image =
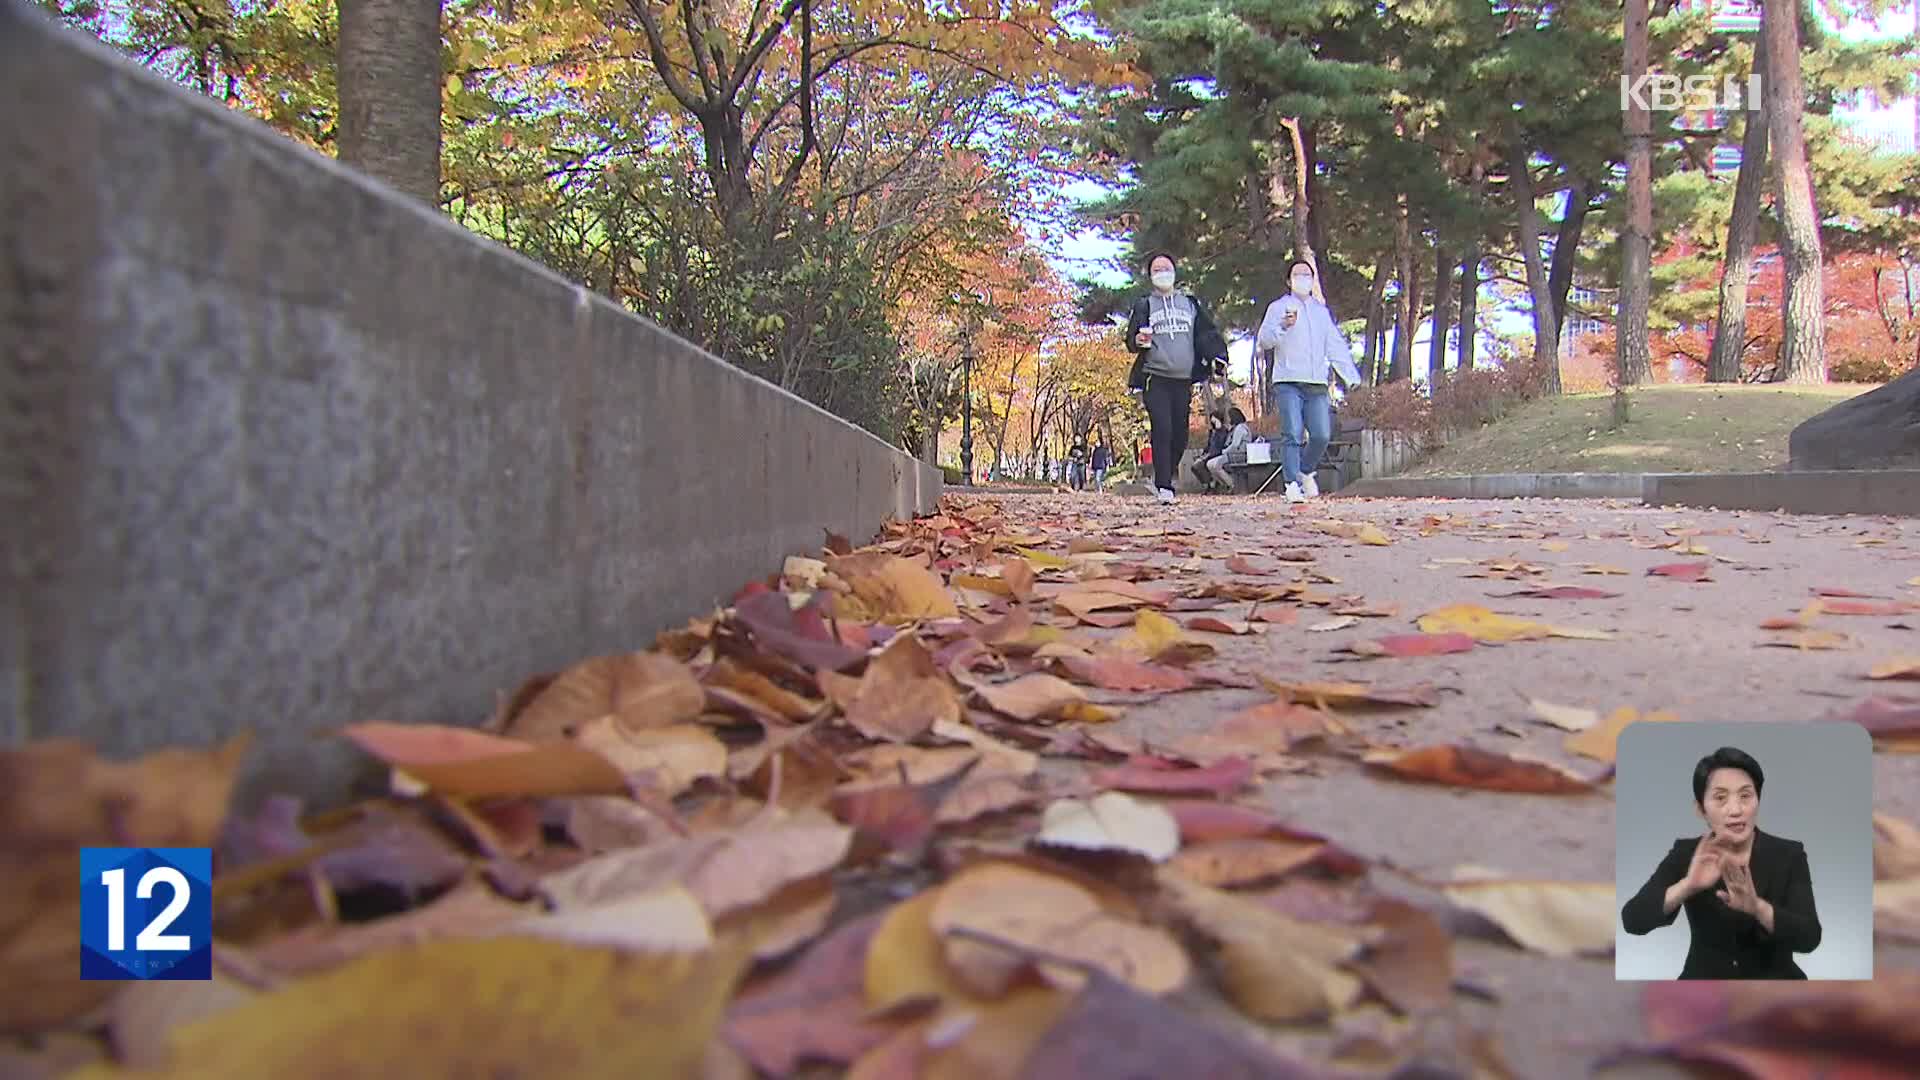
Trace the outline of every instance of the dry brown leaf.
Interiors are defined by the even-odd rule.
[[[1268,1022],[1294,1022],[1321,1019],[1349,1008],[1359,1000],[1364,984],[1346,965],[1357,958],[1373,935],[1360,929],[1296,921],[1253,900],[1194,883],[1168,867],[1159,873],[1160,886],[1174,908],[1194,929],[1217,944],[1221,980],[1232,1002],[1251,1018]]]
[[[929,914],[930,925],[943,939],[946,962],[961,982],[978,995],[995,999],[1006,992],[1028,964],[1029,957],[955,934],[964,929],[1095,967],[1149,994],[1163,994],[1179,988],[1189,976],[1187,953],[1165,931],[1107,912],[1098,897],[1072,881],[1019,863],[994,861],[970,865],[940,889],[940,898]],[[1072,985],[1077,972],[1042,963],[1041,972],[1054,983]]]
[[[1433,707],[1438,701],[1436,687],[1423,684],[1393,689],[1348,682],[1314,682],[1288,683],[1261,677],[1260,682],[1283,700],[1325,708],[1404,707]]]
[[[707,686],[725,689],[756,702],[789,723],[801,723],[815,718],[822,707],[821,703],[780,686],[767,676],[723,657],[708,668],[702,677]],[[838,673],[824,672],[830,676]]]
[[[1520,793],[1549,794],[1587,793],[1595,788],[1592,782],[1550,763],[1500,754],[1467,746],[1441,745],[1402,750],[1380,750],[1364,756],[1366,763],[1406,779],[1471,788]]]
[[[0,911],[0,1032],[39,1031],[76,1019],[107,1000],[120,984],[77,979],[74,944],[80,940],[80,848],[90,846],[210,847],[218,838],[237,771],[251,742],[244,734],[215,749],[166,749],[124,763],[99,759],[87,743],[51,739],[0,753]]]
[[[1104,792],[1089,800],[1061,799],[1046,807],[1035,844],[1084,850],[1130,852],[1158,862],[1173,856],[1180,846],[1179,826],[1171,814],[1159,805],[1118,792]]]
[[[1608,640],[1613,636],[1607,632],[1562,627],[1504,616],[1478,605],[1460,604],[1440,608],[1419,617],[1417,624],[1422,631],[1432,634],[1462,633],[1482,642],[1499,643],[1540,639],[1550,637],[1573,637],[1597,640]]]
[[[715,942],[711,923],[698,898],[681,886],[674,884],[644,892],[620,895],[602,902],[579,906],[568,905],[548,913],[537,914],[504,927],[506,932],[588,946],[600,946],[646,952],[699,951],[707,948]]]
[[[597,657],[572,667],[557,677],[516,715],[509,718],[503,734],[528,741],[569,738],[592,721],[611,716],[628,731],[693,721],[705,708],[706,695],[688,666],[671,657],[651,651]]]
[[[1840,650],[1853,648],[1856,643],[1853,638],[1842,632],[1813,629],[1806,629],[1782,634],[1759,644],[1763,647],[1769,646],[1791,648],[1802,650]]]
[[[976,694],[985,705],[999,713],[1027,722],[1049,722],[1060,721],[1099,722],[1113,718],[1111,712],[1090,702],[1079,688],[1055,676],[1033,672],[1006,683],[985,685],[976,688]]]
[[[1675,713],[1662,710],[1641,714],[1635,708],[1623,707],[1613,711],[1601,723],[1565,737],[1564,747],[1567,751],[1610,764],[1616,760],[1618,740],[1622,732],[1630,725],[1637,722],[1675,722],[1680,719]]]
[[[434,791],[452,797],[526,796],[530,797],[627,793],[628,777],[602,755],[568,740],[530,743],[464,728],[427,724],[375,723],[354,724],[342,730],[343,735],[367,752]]]
[[[1280,836],[1251,836],[1206,841],[1186,848],[1173,858],[1169,865],[1183,876],[1197,883],[1220,888],[1238,888],[1270,882],[1317,863],[1330,847],[1324,841]]]
[[[541,879],[540,890],[557,909],[592,907],[678,883],[688,889],[712,919],[761,903],[789,884],[821,875],[836,867],[849,851],[853,830],[837,823],[797,815],[793,820],[752,825],[726,832],[706,833],[643,848],[602,855]]]
[[[1847,1080],[1905,1080],[1913,1075],[1913,1062],[1920,1057],[1920,1034],[1913,1023],[1912,1003],[1920,994],[1920,974],[1909,970],[1881,970],[1872,981],[1777,982],[1757,981],[1679,981],[1649,985],[1643,995],[1643,1010],[1654,1045],[1646,1049],[1656,1056],[1727,1067],[1737,1074],[1772,1080],[1783,1078],[1843,1077]]]
[[[1521,946],[1550,956],[1561,957],[1610,951],[1614,945],[1617,914],[1616,890],[1613,884],[1479,878],[1446,883],[1441,888],[1449,900],[1492,921]]]
[[[960,715],[960,698],[931,656],[913,634],[898,634],[869,662],[860,680],[858,691],[845,711],[846,722],[869,738],[903,742],[925,735],[939,722],[956,723]]]
[[[1877,664],[1870,671],[1868,677],[1875,680],[1894,679],[1920,679],[1920,656],[1904,656]]]
[[[872,622],[899,623],[958,616],[958,608],[937,575],[918,563],[879,551],[862,551],[831,560],[828,568],[848,585],[851,595],[844,598],[843,616]]]
[[[620,771],[630,777],[641,778],[667,797],[679,795],[701,779],[725,776],[728,762],[726,745],[705,725],[689,723],[657,728],[632,729],[620,725],[611,715],[586,723],[575,736],[576,743],[613,763]]]
[[[1306,631],[1319,633],[1332,632],[1352,627],[1359,624],[1361,620],[1357,615],[1344,615],[1307,626]]]

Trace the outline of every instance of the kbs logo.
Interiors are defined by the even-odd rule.
[[[1631,80],[1623,73],[1620,83],[1622,112],[1631,108],[1667,112],[1756,111],[1762,109],[1763,89],[1761,74],[1751,74],[1743,80],[1732,76],[1717,79],[1702,75],[1682,77],[1658,72],[1649,72],[1637,80]]]
[[[211,980],[211,850],[207,848],[84,848],[81,852],[81,979],[86,980]]]

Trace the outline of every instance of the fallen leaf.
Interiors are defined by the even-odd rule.
[[[431,940],[493,936],[506,926],[536,911],[533,907],[503,899],[494,889],[475,880],[456,887],[421,907],[364,923],[311,924],[250,947],[249,959],[276,975],[298,976],[331,969],[376,951],[400,948]]]
[[[750,954],[739,945],[696,953],[647,954],[572,946],[536,938],[439,941],[377,952],[329,972],[304,979],[174,1031],[169,1066],[148,1075],[180,1077],[335,1075],[453,1076],[481,1072],[533,1075],[595,1075],[614,1070],[647,1076],[690,1076],[699,1065]],[[105,1069],[84,1071],[76,1076],[112,1076]]]
[[[1807,628],[1824,609],[1824,601],[1817,599],[1808,604],[1794,616],[1773,618],[1763,621],[1760,625],[1761,629],[1776,630],[1791,630]]]
[[[701,951],[715,942],[711,922],[699,899],[678,884],[582,906],[565,906],[556,911],[530,916],[504,928],[506,932],[590,946],[603,946],[646,952]]]
[[[1363,986],[1361,979],[1344,966],[1359,956],[1372,935],[1354,928],[1299,922],[1252,900],[1193,882],[1169,868],[1160,872],[1158,882],[1176,912],[1199,933],[1217,943],[1220,979],[1231,1001],[1248,1016],[1264,1022],[1295,1022],[1320,1019],[1345,1010],[1358,1002]]]
[[[1070,880],[1013,862],[993,861],[969,866],[940,888],[939,897],[929,914],[929,925],[942,937],[944,958],[959,980],[980,996],[991,998],[1002,996],[1028,964],[1031,958],[955,934],[960,929],[986,935],[1092,966],[1149,994],[1166,994],[1185,984],[1190,970],[1185,950],[1163,930],[1107,912],[1097,896]],[[1055,983],[1072,974],[1042,963],[1041,970]]]
[[[1533,717],[1548,724],[1573,732],[1584,731],[1594,726],[1601,718],[1596,710],[1560,705],[1536,699],[1529,699],[1529,709]]]
[[[846,582],[851,592],[848,614],[856,618],[893,624],[958,616],[958,611],[952,598],[938,577],[926,568],[909,560],[881,552],[858,552],[835,558],[828,564],[832,572]]]
[[[1329,845],[1323,841],[1272,836],[1252,836],[1205,841],[1183,849],[1169,863],[1170,867],[1192,882],[1219,888],[1240,888],[1274,881],[1296,871],[1318,864]]]
[[[1358,616],[1348,615],[1324,621],[1306,627],[1307,632],[1332,632],[1352,627],[1359,624],[1361,620]]]
[[[839,672],[865,661],[865,651],[844,645],[833,633],[822,612],[819,592],[814,594],[797,609],[790,603],[786,594],[768,591],[740,598],[734,605],[734,618],[746,628],[760,648],[813,672]]]
[[[1624,568],[1601,564],[1582,564],[1581,569],[1584,574],[1607,576],[1627,576],[1632,572]]]
[[[1503,792],[1542,794],[1585,793],[1594,790],[1591,782],[1549,763],[1514,757],[1472,747],[1452,745],[1437,745],[1411,749],[1376,751],[1365,756],[1366,763],[1406,779]]]
[[[937,723],[958,721],[961,709],[959,697],[923,645],[913,634],[898,634],[868,664],[855,695],[845,713],[846,722],[869,738],[903,742],[925,735]]]
[[[1920,656],[1904,656],[1877,664],[1868,673],[1869,678],[1878,680],[1893,679],[1920,679]]]
[[[1898,602],[1875,602],[1856,600],[1827,600],[1822,603],[1822,610],[1829,614],[1855,616],[1875,616],[1890,617],[1911,613],[1916,609],[1914,605]]]
[[[1876,811],[1872,818],[1874,833],[1873,858],[1873,877],[1877,882],[1909,878],[1920,878],[1920,826]]]
[[[1621,597],[1620,593],[1583,586],[1561,585],[1563,586],[1541,586],[1509,593],[1495,594],[1503,598],[1521,597],[1539,599],[1608,599]]]
[[[758,824],[721,832],[708,832],[647,847],[604,854],[543,878],[538,889],[557,910],[594,907],[679,884],[696,897],[709,917],[716,919],[761,903],[790,884],[829,872],[848,855],[853,829],[831,821],[797,817],[792,820]]]
[[[1073,1002],[1074,995],[1046,985],[1027,985],[1014,988],[1002,998],[989,1004],[950,1004],[924,1024],[923,1045],[912,1069],[896,1080],[1010,1080],[1023,1075],[1024,1062]]]
[[[1082,722],[1099,722],[1111,718],[1111,713],[1089,701],[1080,689],[1058,677],[1042,673],[1031,673],[1006,683],[979,686],[975,692],[982,702],[995,711],[1025,722],[1077,721]]]
[[[1036,576],[1031,562],[1024,559],[1002,559],[999,564],[1002,580],[1006,582],[1014,598],[1023,601],[1033,598]]]
[[[217,972],[207,981],[143,981],[126,983],[111,1002],[107,1029],[118,1061],[132,1069],[152,1069],[164,1067],[168,1059],[167,1041],[175,1030],[243,1004],[258,996],[256,991]]]
[[[1228,557],[1225,561],[1224,566],[1230,573],[1260,576],[1271,572],[1242,556],[1235,555]]]
[[[831,806],[834,817],[894,851],[912,850],[927,842],[940,822],[940,811],[946,800],[962,786],[982,759],[976,757],[960,769],[925,784],[899,784],[839,789],[832,797]]]
[[[1440,888],[1451,902],[1487,918],[1523,947],[1554,957],[1609,952],[1614,946],[1618,904],[1614,884],[1477,878],[1443,884]]]
[[[1401,658],[1450,654],[1470,651],[1474,645],[1474,639],[1466,633],[1455,633],[1392,635],[1378,639],[1351,642],[1346,645],[1347,650],[1360,656]]]
[[[1170,812],[1157,804],[1136,799],[1114,790],[1086,799],[1062,799],[1049,804],[1042,817],[1040,830],[1034,841],[1039,845],[1098,851],[1122,851],[1137,854],[1157,862],[1171,858],[1180,847],[1180,827]]]
[[[1686,563],[1666,564],[1650,568],[1646,573],[1651,576],[1662,576],[1676,580],[1695,583],[1710,580],[1708,575],[1711,569],[1711,561],[1698,563]]]
[[[1873,931],[1876,939],[1920,945],[1920,877],[1908,877],[1893,881],[1877,881],[1873,886]]]
[[[1395,689],[1372,687],[1365,684],[1345,682],[1323,682],[1287,683],[1261,677],[1261,683],[1284,700],[1323,708],[1392,707],[1432,707],[1438,703],[1436,688],[1424,684]]]
[[[1461,604],[1440,608],[1419,617],[1416,621],[1421,630],[1431,634],[1462,633],[1480,642],[1499,643],[1555,637],[1575,637],[1607,640],[1612,636],[1603,632],[1565,628],[1501,615],[1481,606]]]
[[[1856,643],[1849,635],[1840,632],[1810,629],[1784,633],[1759,644],[1763,647],[1783,647],[1804,650],[1841,650],[1853,648]]]
[[[985,1001],[958,978],[945,959],[942,941],[929,919],[941,897],[944,885],[921,891],[886,910],[865,952],[862,983],[868,1008],[876,1012],[898,1008],[907,1003],[931,997],[945,1003],[955,1001],[977,1003]]]
[[[959,825],[992,814],[1030,807],[1040,800],[1042,795],[1021,778],[1008,775],[989,775],[965,780],[939,802],[935,819],[937,825]]]
[[[697,718],[705,706],[705,693],[688,666],[671,657],[651,651],[597,657],[572,667],[558,676],[507,722],[503,735],[530,741],[568,738],[591,722],[610,715],[628,730],[681,723]]]
[[[1920,749],[1920,698],[1873,696],[1847,711],[1832,714],[1822,719],[1859,724],[1872,736],[1876,744],[1893,746],[1903,749]]]
[[[1682,981],[1650,984],[1643,993],[1643,1013],[1654,1043],[1638,1053],[1693,1063],[1719,1064],[1755,1078],[1845,1077],[1849,1080],[1891,1080],[1912,1076],[1912,1063],[1920,1053],[1920,1035],[1912,1022],[1911,1002],[1920,997],[1920,972],[1894,970],[1877,972],[1873,981],[1797,983]]]
[[[1021,1080],[1074,1080],[1093,1077],[1189,1077],[1210,1080],[1323,1080],[1321,1068],[1289,1060],[1240,1033],[1196,1018],[1192,1013],[1131,989],[1124,983],[1093,970],[1087,982],[1023,1062]]]
[[[1190,637],[1181,626],[1171,618],[1158,612],[1143,609],[1137,614],[1130,637],[1122,644],[1125,649],[1135,652],[1149,660],[1182,664],[1211,657],[1216,650],[1212,644]]]
[[[1634,708],[1622,707],[1613,711],[1601,722],[1565,737],[1564,744],[1566,751],[1611,764],[1616,760],[1618,738],[1629,725],[1638,722],[1676,722],[1680,717],[1668,711],[1655,711],[1642,715]]]
[[[1187,620],[1186,627],[1190,630],[1198,632],[1218,633],[1236,635],[1248,635],[1258,632],[1256,627],[1250,621],[1236,620],[1227,620],[1211,616],[1197,616]]]
[[[746,698],[789,723],[803,723],[816,717],[822,707],[822,703],[778,685],[765,675],[724,657],[718,660],[703,673],[702,678],[708,689],[720,688]]]
[[[866,1002],[864,983],[868,949],[885,915],[877,911],[839,927],[800,956],[790,967],[746,987],[728,1009],[724,1036],[759,1070],[773,1076],[790,1076],[806,1060],[846,1065],[887,1040],[900,1025],[871,1013]]]
[[[1225,795],[1242,787],[1253,779],[1255,769],[1245,757],[1231,757],[1200,768],[1189,767],[1148,755],[1139,755],[1115,768],[1094,771],[1088,781],[1101,789],[1168,794],[1204,794]]]
[[[707,726],[691,723],[644,729],[625,729],[611,715],[587,723],[576,735],[578,745],[601,756],[629,777],[643,777],[657,790],[669,797],[679,795],[701,779],[724,776],[727,768],[727,748]]]
[[[438,792],[454,797],[525,796],[529,797],[626,793],[629,781],[605,756],[569,741],[531,743],[447,725],[370,722],[345,727],[340,733],[370,754]]]
[[[1344,733],[1345,729],[1330,713],[1277,699],[1231,713],[1208,731],[1180,738],[1172,746],[1186,756],[1199,755],[1198,764],[1208,764],[1239,753],[1259,754],[1264,752],[1285,753],[1299,742],[1328,735]]]
[[[1122,658],[1078,653],[1062,653],[1045,658],[1050,665],[1076,681],[1104,689],[1132,692],[1153,691],[1168,692],[1185,690],[1198,685],[1199,680],[1187,671],[1158,664],[1143,663]]]

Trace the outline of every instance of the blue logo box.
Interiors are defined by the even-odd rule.
[[[211,980],[212,856],[210,848],[83,848],[81,852],[81,974],[82,980]]]

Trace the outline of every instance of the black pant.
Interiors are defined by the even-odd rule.
[[[1177,466],[1186,449],[1190,416],[1192,384],[1191,380],[1174,379],[1150,374],[1143,395],[1149,416],[1156,489],[1174,489]]]

